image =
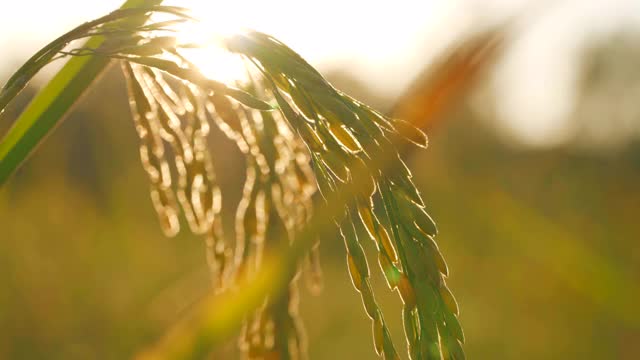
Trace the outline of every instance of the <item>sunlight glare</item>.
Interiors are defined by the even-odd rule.
[[[246,81],[247,75],[242,59],[237,55],[226,50],[222,44],[222,40],[243,30],[236,16],[233,16],[234,8],[227,2],[195,2],[193,8],[193,15],[200,20],[199,22],[186,24],[179,27],[179,44],[194,44],[195,48],[183,49],[179,52],[195,65],[206,77],[232,85],[237,82]],[[219,14],[221,13],[227,14],[223,16],[207,16],[207,14]]]
[[[220,38],[227,36],[211,30],[207,23],[201,23],[192,29],[181,31],[179,42],[187,44],[194,44],[199,47],[194,48],[180,49],[180,53],[195,65],[206,77],[232,85],[236,82],[243,82],[247,76],[243,61],[241,57],[226,50],[221,44]]]

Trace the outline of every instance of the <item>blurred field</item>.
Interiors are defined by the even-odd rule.
[[[481,117],[466,99],[430,129],[430,149],[409,154],[409,163],[430,210],[440,227],[439,244],[451,268],[450,285],[460,303],[469,359],[640,359],[640,256],[638,215],[640,211],[640,143],[635,136],[612,149],[598,150],[570,144],[550,149],[526,148],[504,138],[491,120]],[[148,185],[138,160],[137,141],[126,103],[123,80],[118,72],[111,72],[84,100],[0,193],[0,359],[125,359],[157,338],[209,289],[203,241],[185,232],[171,240],[161,235],[148,195]],[[374,358],[370,325],[347,275],[342,241],[329,238],[322,243],[326,287],[320,296],[311,296],[303,289],[302,312],[309,334],[311,359],[349,359]],[[243,174],[240,157],[219,133],[211,138],[212,153],[217,155],[216,169],[224,191],[226,211],[231,211],[240,194]],[[399,344],[402,332],[398,296],[387,291],[381,302]],[[340,88],[365,100],[377,98],[344,73],[330,78]],[[234,351],[231,343],[212,358],[226,358]],[[388,105],[393,100],[379,97],[374,105]],[[374,269],[374,279],[381,290],[384,284]]]

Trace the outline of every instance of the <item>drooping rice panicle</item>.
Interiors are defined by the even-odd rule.
[[[165,155],[165,149],[160,136],[160,124],[155,115],[157,104],[147,97],[142,84],[139,80],[131,64],[123,62],[123,68],[127,81],[131,108],[135,125],[140,141],[140,155],[142,163],[151,183],[151,197],[160,221],[161,228],[166,236],[175,236],[179,230],[178,211],[174,193],[172,187],[171,173]]]
[[[219,288],[231,288],[237,276],[251,276],[261,270],[265,250],[280,244],[293,242],[312,214],[312,198],[316,188],[324,195],[340,190],[340,185],[357,181],[359,189],[341,214],[334,216],[347,250],[347,266],[355,287],[361,295],[366,313],[372,319],[375,350],[386,359],[397,359],[398,355],[371,287],[368,262],[355,226],[359,224],[375,245],[379,265],[390,288],[398,291],[404,305],[402,312],[409,354],[414,359],[464,359],[462,345],[464,338],[458,319],[458,306],[445,282],[449,270],[434,239],[438,232],[411,177],[411,173],[400,157],[397,144],[399,139],[426,148],[428,140],[424,133],[406,121],[388,118],[334,88],[307,62],[281,42],[265,34],[248,31],[226,39],[226,48],[246,59],[255,72],[250,83],[235,87],[206,78],[179,53],[179,45],[172,38],[145,34],[164,28],[165,23],[134,28],[128,40],[122,40],[123,28],[116,25],[99,30],[121,38],[117,45],[109,44],[97,49],[80,49],[64,53],[77,56],[95,54],[123,60],[136,127],[140,140],[140,157],[151,184],[152,199],[165,233],[170,236],[179,231],[178,202],[192,232],[205,236],[209,265]],[[246,358],[304,358],[304,336],[297,313],[297,275],[294,271],[287,294],[269,294],[261,307],[248,318],[240,340]],[[247,170],[242,199],[236,213],[236,242],[234,250],[225,242],[220,218],[221,196],[213,170],[215,156],[208,151],[209,120],[228,136],[246,157]],[[313,283],[320,284],[316,245],[310,256]],[[391,171],[386,159],[391,159],[395,166]]]
[[[301,229],[310,217],[312,208],[311,198],[315,190],[313,175],[304,148],[279,113],[267,112],[247,108],[223,95],[213,93],[208,97],[205,109],[212,120],[238,147],[245,156],[247,171],[243,194],[236,215],[236,245],[235,263],[237,276],[250,275],[260,270],[263,254],[266,247],[272,247],[282,240],[293,241],[296,231]],[[289,303],[296,297],[294,284],[288,297],[268,299],[266,305],[254,314],[248,321],[241,339],[241,348],[247,358],[257,358],[273,352],[283,354],[285,351],[302,356],[305,352],[300,321],[293,305]],[[293,342],[300,345],[297,349],[275,349],[281,336],[299,339]],[[273,327],[265,324],[299,330],[288,334],[272,333]],[[248,93],[254,94],[263,86],[256,81],[246,86]],[[285,315],[282,311],[283,306],[290,310]],[[266,341],[275,336],[275,341]]]
[[[147,136],[154,140],[156,145],[153,151],[156,157],[165,154],[165,143],[169,145],[173,156],[171,165],[178,176],[177,185],[170,182],[171,170],[168,162],[162,158],[161,166],[163,177],[170,179],[161,183],[162,187],[154,184],[152,175],[152,198],[161,220],[169,218],[169,222],[162,222],[166,235],[173,236],[179,231],[178,213],[176,201],[177,197],[191,229],[194,233],[204,235],[207,252],[207,260],[216,286],[222,286],[229,271],[230,257],[231,253],[224,241],[221,221],[218,216],[221,208],[221,194],[216,182],[207,142],[209,126],[204,116],[204,104],[201,99],[202,95],[197,88],[182,82],[178,82],[179,94],[164,80],[158,71],[135,64],[125,63],[124,67],[131,94],[138,94],[132,97],[132,109],[136,110],[138,115],[134,115],[142,142],[141,155],[145,168],[149,168],[148,151],[145,145],[145,140]],[[149,123],[147,132],[142,124]]]
[[[368,267],[350,225],[356,219],[362,222],[371,238],[376,241],[380,264],[390,287],[397,288],[405,304],[404,313],[408,344],[412,358],[419,359],[439,358],[443,356],[454,359],[465,358],[460,345],[463,338],[457,318],[457,306],[443,279],[449,274],[446,264],[433,239],[437,232],[434,222],[425,211],[423,202],[411,179],[411,173],[399,157],[394,143],[400,138],[425,148],[428,143],[427,137],[411,124],[401,120],[389,119],[335,89],[305,61],[282,43],[267,35],[255,32],[248,32],[229,39],[227,43],[228,48],[251,59],[269,81],[281,111],[289,122],[309,147],[320,190],[324,192],[336,191],[340,183],[351,181],[354,171],[366,172],[365,179],[371,178],[371,186],[363,186],[363,192],[355,198],[347,211],[350,217],[341,221],[341,228],[346,240],[349,269],[355,286],[362,294],[367,313],[375,320],[377,310],[369,297]],[[385,156],[395,157],[398,164],[391,173],[379,160]],[[374,195],[382,199],[385,206],[383,211],[374,209],[371,200]],[[386,216],[386,222],[377,221],[376,213]],[[377,349],[380,342],[376,339]]]

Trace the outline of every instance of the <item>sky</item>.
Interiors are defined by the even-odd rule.
[[[289,45],[321,70],[340,65],[375,91],[385,96],[397,96],[409,85],[417,73],[450,42],[476,26],[498,22],[506,16],[531,12],[535,20],[523,27],[516,42],[491,78],[490,87],[496,94],[495,110],[507,132],[525,143],[544,146],[562,142],[571,132],[570,124],[563,120],[572,109],[576,82],[578,78],[581,51],[593,40],[619,28],[636,27],[640,24],[640,2],[633,0],[537,0],[449,0],[341,1],[335,0],[313,1],[279,0],[264,1],[246,0],[221,1],[209,0],[173,0],[166,3],[194,8],[196,16],[218,27],[234,24],[270,33]],[[6,3],[0,15],[0,49],[7,49],[0,64],[0,74],[13,70],[31,54],[60,34],[84,21],[98,17],[120,5],[122,0],[83,1],[79,0],[22,0]]]

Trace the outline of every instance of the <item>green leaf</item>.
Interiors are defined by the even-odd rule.
[[[6,135],[0,142],[0,187],[9,177],[27,158],[47,134],[51,132],[73,105],[83,94],[109,63],[109,59],[98,56],[89,56],[85,57],[72,57],[54,77],[35,97],[20,116]],[[121,8],[146,7],[160,4],[163,0],[127,0]],[[84,47],[96,48],[104,41],[104,37],[92,37],[87,42]],[[140,18],[143,22],[147,18]]]
[[[227,88],[225,91],[225,95],[227,95],[238,101],[244,105],[248,107],[263,111],[270,111],[274,109],[274,107],[267,103],[242,90],[231,88]]]

